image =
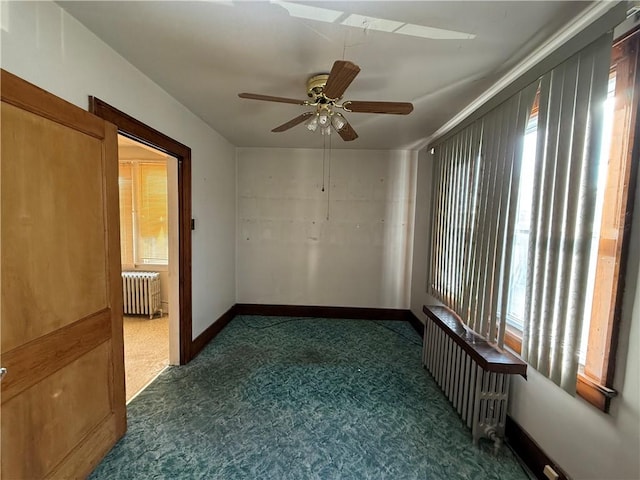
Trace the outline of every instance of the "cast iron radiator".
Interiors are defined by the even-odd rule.
[[[473,443],[477,445],[480,438],[485,437],[494,441],[496,450],[499,449],[504,436],[509,390],[510,376],[519,374],[526,378],[527,364],[510,353],[499,350],[474,332],[467,329],[457,316],[445,307],[423,306],[423,311],[428,317],[424,330],[422,364],[431,374],[466,424],[472,431]]]
[[[152,318],[155,313],[159,311],[162,315],[161,304],[160,274],[156,272],[142,272],[138,271],[132,272],[122,272],[124,314],[145,314]]]

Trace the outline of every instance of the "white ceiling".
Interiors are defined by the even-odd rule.
[[[332,23],[293,16],[291,5],[266,2],[229,1],[212,2],[72,1],[59,4],[129,61],[236,146],[251,147],[321,147],[323,139],[319,132],[309,133],[302,124],[283,133],[270,133],[271,129],[311,108],[294,105],[241,99],[236,94],[243,92],[306,99],[306,79],[313,74],[329,71],[334,61],[343,58],[358,64],[362,70],[344,95],[344,100],[410,101],[415,109],[409,116],[345,113],[347,118],[359,135],[356,141],[345,143],[336,135],[332,136],[332,148],[358,148],[387,149],[416,147],[554,32],[581,12],[590,2],[566,1],[481,1],[461,2],[391,1],[307,2],[302,5],[319,7],[318,15],[332,9],[343,13]],[[471,39],[429,39],[374,30],[378,24],[370,18],[384,19],[476,35]],[[369,17],[369,28],[342,25],[350,13]]]
[[[118,157],[120,161],[133,160],[167,161],[168,155],[154,148],[139,142],[130,139],[120,134],[118,136]]]

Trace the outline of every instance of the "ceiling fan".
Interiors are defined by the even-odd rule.
[[[239,93],[240,98],[301,105],[305,106],[316,107],[315,111],[306,112],[273,129],[272,132],[283,132],[305,121],[309,131],[316,131],[319,126],[323,135],[331,134],[331,128],[335,129],[344,141],[351,141],[356,139],[358,135],[340,112],[334,110],[341,109],[348,112],[408,115],[413,109],[413,104],[406,102],[363,101],[346,101],[339,103],[345,91],[359,73],[361,68],[349,61],[338,60],[333,64],[330,74],[320,74],[310,77],[307,82],[307,95],[311,100],[300,100],[289,98],[249,93]]]

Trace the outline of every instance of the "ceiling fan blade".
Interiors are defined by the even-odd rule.
[[[344,141],[352,141],[359,137],[358,136],[358,135],[349,123],[346,123],[338,132],[341,137]]]
[[[274,102],[294,104],[299,105],[304,105],[306,100],[300,100],[282,97],[271,96],[258,94],[248,93],[239,93],[238,95],[240,98],[257,100]]]
[[[345,110],[354,112],[363,113],[393,114],[406,115],[412,112],[413,108],[413,104],[406,102],[390,102],[368,101],[349,101],[344,103]]]
[[[273,129],[272,128],[272,132],[282,132],[287,130],[303,122],[308,118],[314,114],[314,112],[306,112],[285,123]]]
[[[334,99],[341,98],[344,92],[358,74],[360,71],[360,67],[349,61],[337,60],[333,66],[326,84],[323,90],[324,95],[329,98]]]

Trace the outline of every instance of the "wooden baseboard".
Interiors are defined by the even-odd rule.
[[[196,357],[205,346],[218,335],[227,324],[237,315],[252,315],[298,317],[329,318],[408,321],[422,337],[423,324],[411,311],[403,309],[370,308],[358,307],[309,306],[303,305],[276,305],[254,304],[235,304],[195,339],[191,343],[189,350],[189,361]]]
[[[414,313],[410,310],[405,310],[405,320],[408,321],[420,336],[423,337],[424,331],[424,325]]]
[[[528,435],[526,431],[509,416],[507,416],[505,434],[507,442],[536,477],[538,480],[548,480],[543,471],[546,465],[550,465],[559,475],[559,480],[569,480],[570,478],[555,462],[551,460],[535,441]]]
[[[236,310],[236,305],[234,305],[222,315],[211,325],[194,340],[192,340],[189,350],[190,356],[189,361],[196,357],[209,342],[215,338],[230,321],[237,315]]]
[[[297,305],[275,305],[253,304],[236,304],[236,315],[243,315],[283,316],[292,317],[338,318],[351,319],[390,320],[406,320],[406,314],[407,310],[400,309],[350,307],[317,306]]]

